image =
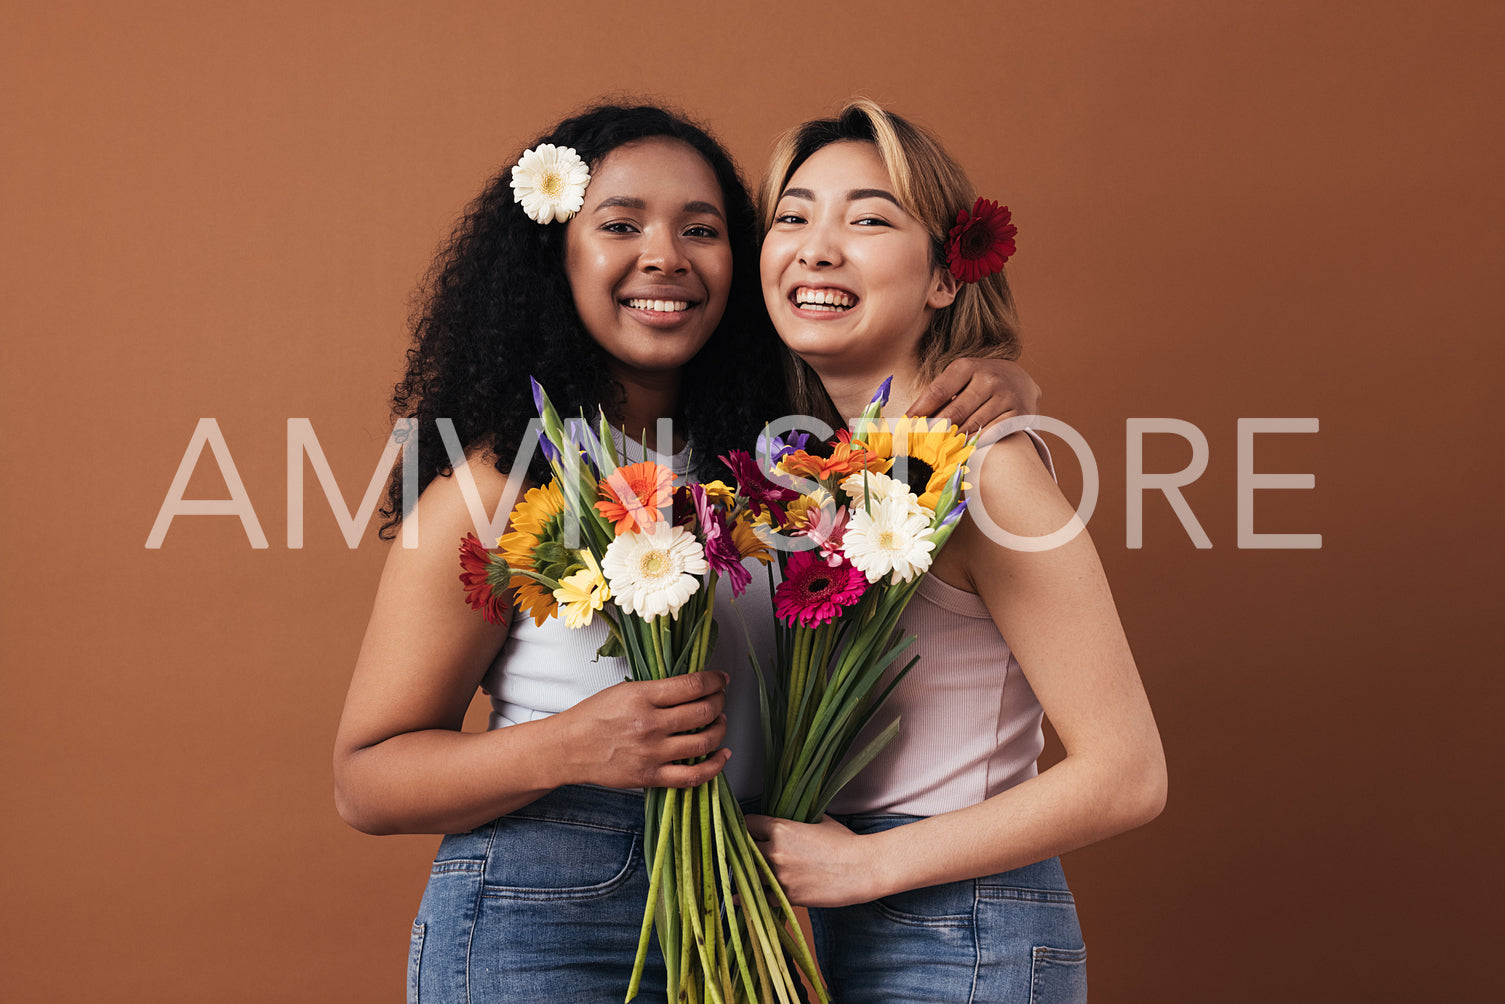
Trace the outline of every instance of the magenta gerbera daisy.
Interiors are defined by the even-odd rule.
[[[844,608],[855,604],[866,590],[868,582],[860,571],[846,562],[832,568],[822,560],[816,551],[800,551],[791,555],[784,572],[785,578],[774,592],[775,615],[791,626],[796,622],[812,628],[834,620]]]
[[[801,493],[775,483],[768,479],[759,467],[757,462],[745,451],[737,450],[719,458],[733,473],[738,483],[739,492],[747,498],[749,507],[755,516],[759,515],[766,509],[772,512],[780,524],[786,519],[786,504],[798,498]]]

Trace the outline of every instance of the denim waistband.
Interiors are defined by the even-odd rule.
[[[644,819],[644,797],[641,789],[618,789],[586,784],[561,787],[510,813],[509,818],[555,821],[637,832],[642,831]]]

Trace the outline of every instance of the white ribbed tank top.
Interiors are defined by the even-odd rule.
[[[628,662],[622,658],[598,658],[596,652],[609,636],[605,623],[597,619],[587,628],[569,629],[556,617],[536,626],[531,616],[514,610],[507,640],[481,682],[492,703],[489,728],[499,728],[556,714],[612,685],[629,678]],[[753,578],[743,597],[733,599],[729,582],[719,583],[715,602],[718,636],[706,668],[723,670],[731,675],[727,698],[728,731],[725,745],[733,752],[725,771],[737,797],[745,798],[761,792],[763,750],[756,676],[747,660],[750,643],[766,670],[775,651],[767,571],[755,561],[747,562]],[[616,446],[625,464],[639,462],[644,455],[641,446],[618,435]],[[689,447],[667,459],[677,477],[689,471]]]

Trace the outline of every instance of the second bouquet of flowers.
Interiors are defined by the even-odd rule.
[[[776,535],[782,557],[782,582],[772,591],[778,643],[775,666],[761,674],[766,751],[764,812],[806,823],[818,821],[834,796],[896,736],[902,724],[896,717],[858,750],[851,749],[859,735],[880,713],[885,699],[916,661],[893,668],[914,638],[899,636],[897,621],[965,509],[963,474],[976,440],[948,424],[904,417],[892,423],[878,417],[888,395],[886,381],[852,431],[842,430],[834,441],[806,449],[809,436],[760,440],[758,460],[743,452],[724,458],[735,472],[764,536]]]
[[[676,484],[672,470],[654,462],[621,465],[604,418],[594,432],[583,420],[565,425],[536,381],[534,394],[544,429],[543,447],[555,477],[545,486],[532,488],[513,511],[511,531],[499,540],[500,553],[488,551],[471,535],[462,545],[463,577],[473,604],[494,618],[501,616],[499,597],[512,587],[517,605],[539,620],[559,615],[570,628],[586,627],[598,616],[607,621],[612,636],[601,652],[626,657],[633,680],[657,679],[703,670],[715,640],[714,596],[723,578],[739,594],[751,579],[743,558],[770,559],[732,490],[720,482]],[[649,849],[650,883],[640,941],[625,999],[636,997],[652,931],[656,926],[672,1000],[724,1004],[743,1001],[777,1001],[793,1004],[800,996],[790,960],[827,1001],[811,952],[793,922],[794,912],[748,832],[739,806],[722,774],[692,789],[652,788],[645,793],[645,847]]]

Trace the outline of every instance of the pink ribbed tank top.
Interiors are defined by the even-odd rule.
[[[893,812],[927,816],[972,806],[1037,774],[1036,760],[1043,748],[1043,711],[1008,644],[999,631],[981,598],[927,574],[899,621],[899,632],[917,637],[897,662],[900,668],[915,654],[921,657],[852,747],[859,750],[898,714],[902,717],[899,734],[882,753],[835,797],[829,811],[839,813]],[[1048,469],[1054,470],[1042,439],[1029,432]]]

